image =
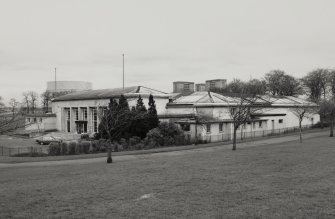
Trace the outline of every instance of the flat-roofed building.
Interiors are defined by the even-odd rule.
[[[173,81],[173,93],[176,93],[189,94],[193,92],[194,92],[194,82],[179,81],[175,81],[174,83]]]
[[[206,84],[204,83],[199,83],[194,86],[196,86],[196,90],[197,92],[206,91]]]
[[[170,95],[164,92],[141,86],[134,86],[131,87],[108,89],[81,91],[64,95],[52,100],[52,111],[56,116],[56,128],[58,131],[81,134],[82,133],[94,133],[98,132],[99,118],[99,108],[107,107],[111,98],[117,99],[123,94],[127,99],[130,107],[135,106],[140,94],[147,109],[150,95],[153,95],[155,102],[158,115],[165,113],[165,106],[169,101]]]
[[[225,79],[214,79],[212,80],[206,80],[205,87],[206,85],[206,91],[209,91],[217,89],[223,89],[227,87],[227,80]]]

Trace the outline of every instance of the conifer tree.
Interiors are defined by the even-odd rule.
[[[149,119],[148,117],[149,123],[148,121],[149,126],[149,130],[150,130],[157,127],[159,123],[159,121],[156,108],[155,101],[152,95],[150,94],[149,98],[149,102],[148,104],[149,106],[148,111],[148,115]]]

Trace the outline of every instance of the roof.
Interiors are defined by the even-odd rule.
[[[178,97],[172,102],[168,104],[168,107],[192,106],[199,106],[197,107],[206,106],[212,107],[219,106],[228,106],[239,105],[241,100],[240,97],[234,97],[226,95],[222,95],[217,93],[211,92],[203,91],[201,92],[195,92],[189,95],[185,96]],[[317,106],[316,104],[299,98],[288,96],[279,97],[275,96],[267,95],[261,95],[256,98],[255,105],[260,105],[275,106],[279,107],[282,106],[300,106],[302,105]]]
[[[161,91],[156,90],[142,86],[131,86],[133,87],[117,88],[109,89],[91,90],[81,91],[67,94],[63,96],[58,97],[52,100],[54,102],[61,101],[82,100],[103,99],[108,99],[114,97],[120,97],[121,94],[123,94],[127,97],[138,97],[139,94],[143,97],[149,96],[150,94],[154,96],[154,97],[158,97],[169,98],[169,94],[166,93]]]
[[[28,114],[24,116],[27,117],[56,117],[56,114],[51,113],[41,114],[42,113],[38,113],[36,114]]]
[[[194,84],[194,82],[186,81],[175,81],[172,83],[187,83]]]

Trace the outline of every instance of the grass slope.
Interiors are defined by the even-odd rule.
[[[0,168],[0,209],[0,218],[17,217],[32,217],[36,218],[55,217],[86,218],[243,218],[251,217],[272,218],[335,218],[335,212],[335,143],[334,138],[318,137],[306,140],[302,145],[296,142],[241,148],[234,152],[229,149],[222,148],[205,151],[179,152],[172,154],[137,155],[136,159],[116,162],[110,165],[103,163],[38,167]]]

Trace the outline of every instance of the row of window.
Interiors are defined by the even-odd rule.
[[[190,131],[190,124],[182,124],[181,126],[184,131]],[[207,133],[211,132],[211,124],[209,123],[207,124],[206,125],[206,129]],[[223,124],[225,123],[219,123],[219,132],[223,132]],[[263,127],[263,121],[259,121],[258,123],[258,127],[261,128]],[[253,128],[256,128],[256,122],[252,122]],[[279,124],[283,123],[283,119],[279,119],[278,122]],[[242,126],[244,130],[245,128],[246,130],[247,126],[248,125],[244,124]],[[246,123],[250,125],[252,123],[250,122]]]
[[[36,123],[38,121],[41,123],[43,120],[42,118],[38,118],[38,120],[37,120],[36,116],[35,118],[29,118],[28,116],[27,121],[28,123],[32,122]]]
[[[92,108],[91,127],[92,125],[93,132],[97,132],[98,130],[98,125],[97,110],[96,108]],[[71,115],[70,108],[67,108],[66,111],[66,121],[67,119],[66,126],[67,126],[66,128],[67,132],[70,132],[71,130],[70,125],[71,127],[71,122],[70,124],[71,119]],[[82,108],[82,118],[83,120],[87,120],[88,116],[88,113],[87,108]],[[79,121],[79,112],[78,108],[74,108],[74,114],[75,120]]]

